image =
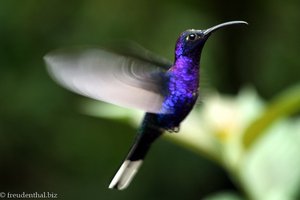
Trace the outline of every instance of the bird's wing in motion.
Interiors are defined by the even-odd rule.
[[[51,52],[44,57],[49,73],[59,84],[72,91],[91,98],[115,104],[120,106],[140,109],[148,112],[157,113],[161,113],[161,106],[164,99],[164,86],[167,81],[167,77],[165,75],[166,67],[159,67],[146,59],[152,58],[140,58],[133,56],[121,54],[98,48],[74,48],[71,50],[59,50]]]
[[[172,62],[169,60],[154,53],[146,49],[137,43],[130,41],[118,41],[117,43],[113,44],[112,43],[109,45],[109,49],[118,54],[119,54],[147,62],[164,69],[167,70],[172,66]]]

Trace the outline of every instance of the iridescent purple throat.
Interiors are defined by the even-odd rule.
[[[174,65],[172,66],[168,72],[169,79],[168,86],[168,94],[163,103],[162,108],[163,111],[167,111],[172,114],[163,115],[163,113],[159,118],[163,125],[168,129],[173,129],[179,126],[179,123],[186,117],[193,107],[196,101],[198,96],[199,80],[199,55],[195,57],[183,56],[178,56],[175,61]]]

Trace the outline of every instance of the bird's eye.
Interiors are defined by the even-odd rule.
[[[187,41],[194,41],[196,39],[196,35],[194,34],[189,34],[186,38]]]

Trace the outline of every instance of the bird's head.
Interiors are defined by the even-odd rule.
[[[176,44],[175,53],[176,58],[177,58],[181,56],[197,56],[199,57],[203,47],[205,43],[212,33],[224,27],[226,27],[232,25],[243,24],[247,24],[247,22],[243,21],[232,21],[224,23],[223,23],[204,30],[200,30],[190,29],[183,32],[179,37]]]

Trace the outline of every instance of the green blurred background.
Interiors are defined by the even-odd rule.
[[[213,162],[198,156],[165,140],[159,140],[154,146],[139,174],[127,190],[120,192],[107,189],[108,184],[128,150],[136,130],[125,122],[115,121],[87,116],[79,113],[78,108],[83,98],[65,90],[54,83],[47,74],[42,58],[50,50],[61,47],[82,44],[103,44],[113,40],[126,39],[134,41],[172,61],[175,42],[179,34],[186,29],[193,28],[197,29],[206,28],[219,23],[232,20],[244,20],[250,23],[248,27],[232,27],[214,34],[204,48],[201,62],[210,85],[223,93],[236,95],[240,88],[246,85],[252,85],[264,99],[268,100],[286,88],[299,82],[300,70],[300,30],[299,26],[300,14],[300,1],[290,0],[283,2],[267,0],[242,1],[232,0],[228,1],[180,0],[168,1],[154,0],[110,0],[61,1],[57,0],[1,0],[0,5],[0,161],[0,191],[23,192],[48,191],[58,193],[60,199],[201,199],[216,192],[237,189],[223,170]]]

